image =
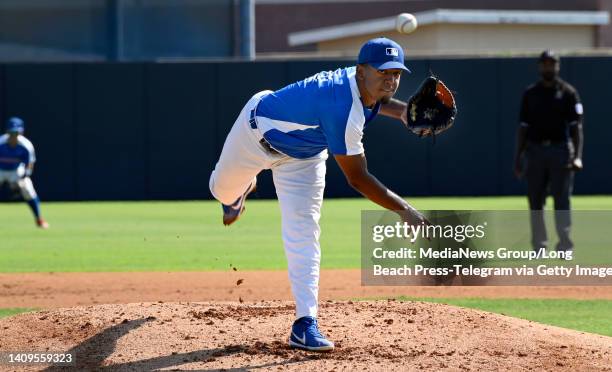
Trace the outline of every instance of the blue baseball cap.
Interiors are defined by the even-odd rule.
[[[17,117],[11,117],[7,122],[7,132],[12,133],[18,133],[22,134],[24,131],[24,121],[21,119]]]
[[[379,70],[392,69],[402,69],[410,73],[411,72],[404,64],[404,53],[401,46],[388,38],[381,37],[367,41],[361,48],[358,58],[358,64],[368,64]]]

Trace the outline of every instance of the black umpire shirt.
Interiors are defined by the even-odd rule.
[[[529,86],[524,93],[523,96],[520,114],[520,121],[522,126],[527,128],[527,141],[538,143],[549,142],[567,142],[569,139],[569,127],[581,123],[583,110],[579,95],[574,87],[557,77],[553,86],[549,87],[544,86],[541,81]]]

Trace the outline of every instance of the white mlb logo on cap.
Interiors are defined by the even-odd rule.
[[[399,56],[399,52],[397,48],[386,48],[386,54],[392,56]]]

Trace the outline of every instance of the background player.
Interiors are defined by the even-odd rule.
[[[0,185],[6,182],[12,189],[18,189],[24,199],[30,207],[35,217],[37,226],[45,229],[49,227],[48,223],[40,216],[40,201],[37,195],[30,178],[33,172],[35,160],[36,161],[34,148],[31,142],[27,138],[22,135],[24,132],[24,121],[17,117],[11,117],[7,123],[7,133],[0,137]]]
[[[403,219],[412,223],[425,223],[425,218],[404,200],[386,187],[369,173],[362,143],[363,128],[379,113],[407,123],[406,103],[392,99],[399,86],[402,73],[409,70],[404,66],[404,52],[398,44],[386,38],[378,38],[366,42],[360,50],[357,66],[322,72],[277,91],[265,91],[255,94],[245,105],[227,137],[219,160],[210,178],[210,189],[214,197],[222,203],[224,224],[229,225],[236,221],[244,210],[244,200],[255,187],[257,174],[264,169],[271,169],[282,215],[282,233],[293,295],[296,302],[296,317],[289,340],[291,346],[314,351],[332,350],[335,345],[319,332],[316,319],[320,262],[319,221],[325,183],[326,161],[330,149],[350,185],[370,200],[390,210],[397,211]]]

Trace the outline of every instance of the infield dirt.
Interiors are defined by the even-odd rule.
[[[373,302],[326,301],[321,304],[320,317],[321,330],[336,342],[337,348],[332,353],[317,354],[289,349],[286,341],[294,313],[293,305],[289,302],[265,301],[253,303],[135,303],[124,305],[101,305],[49,310],[0,319],[1,340],[0,350],[72,351],[76,353],[76,370],[208,370],[215,369],[238,370],[250,369],[341,370],[451,370],[456,371],[495,370],[612,371],[612,338],[554,327],[485,312],[432,303],[382,300]],[[21,369],[41,369],[35,366]]]
[[[47,310],[0,319],[0,351],[75,351],[78,365],[72,370],[243,370],[247,369],[300,370],[449,370],[456,371],[499,370],[612,371],[612,338],[555,327],[490,313],[439,304],[386,300],[351,302],[351,298],[395,296],[517,298],[612,298],[612,287],[361,287],[359,270],[322,270],[320,321],[321,330],[338,345],[334,353],[316,354],[289,349],[287,340],[294,313],[290,290],[285,271],[229,271],[223,272],[150,273],[44,273],[0,274],[0,307],[43,307]],[[40,370],[46,367],[28,366],[24,370]]]
[[[169,301],[180,302],[225,301],[237,301],[241,298],[246,301],[275,300],[292,300],[286,271],[230,271],[209,272],[133,272],[91,273],[0,273],[0,308],[24,307],[29,308],[49,308],[116,303]],[[362,286],[359,269],[321,270],[320,300],[348,300],[358,298],[383,298],[399,296],[453,298],[462,297],[501,298],[612,299],[612,286],[537,286],[532,287],[494,286],[440,286],[418,287],[394,286]],[[239,279],[244,279],[240,285],[235,285]]]

